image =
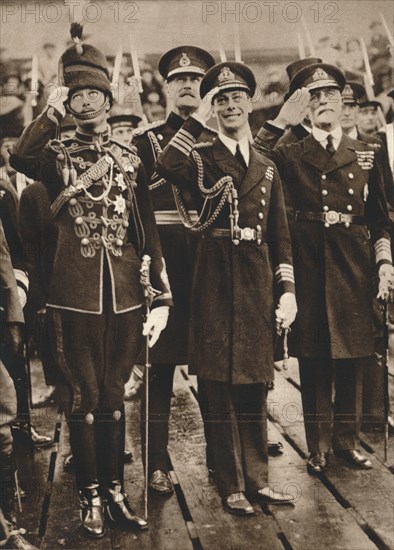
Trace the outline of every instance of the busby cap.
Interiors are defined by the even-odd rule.
[[[257,86],[254,74],[246,65],[238,62],[222,62],[212,67],[202,79],[200,87],[200,95],[202,99],[211,91],[213,100],[216,95],[222,92],[237,90],[246,91],[250,97],[253,97]]]
[[[344,104],[351,105],[356,104],[357,106],[360,102],[360,99],[365,96],[366,92],[364,86],[357,82],[351,81],[347,81],[344,88],[342,92],[342,99]]]
[[[80,43],[82,32],[82,26],[74,23],[72,23],[70,32],[75,44],[66,50],[62,55],[59,62],[60,71],[59,78],[60,82],[69,88],[71,93],[79,89],[86,88],[94,88],[102,91],[112,97],[111,87],[107,65],[107,61],[105,55],[98,49],[92,45]]]
[[[304,68],[297,72],[290,84],[289,93],[291,94],[298,89],[305,87],[312,91],[313,90],[329,87],[337,88],[342,92],[346,82],[345,77],[341,70],[334,65],[323,63],[315,63]]]
[[[291,63],[286,67],[286,71],[289,79],[291,81],[298,72],[302,69],[308,66],[313,64],[322,63],[322,59],[313,57],[308,57],[310,58],[298,59]]]
[[[121,127],[126,127],[137,128],[139,123],[142,120],[140,116],[134,114],[130,108],[123,108],[119,105],[115,105],[110,111],[110,115],[107,121],[110,126],[113,129]]]
[[[194,74],[202,76],[206,73],[208,69],[214,65],[215,61],[211,54],[203,49],[195,46],[181,46],[172,49],[163,54],[159,61],[158,69],[163,78],[168,81],[172,78],[181,74]]]

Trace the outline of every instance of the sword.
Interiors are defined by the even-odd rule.
[[[384,320],[384,357],[383,361],[384,367],[384,419],[385,423],[384,428],[384,458],[386,463],[388,459],[388,451],[390,415],[390,408],[389,387],[388,380],[389,372],[388,368],[389,362],[389,311],[388,304],[394,301],[394,294],[391,289],[388,299],[384,301],[384,307],[383,312]]]

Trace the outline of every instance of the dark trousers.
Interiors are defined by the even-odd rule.
[[[150,477],[155,470],[168,470],[169,465],[167,455],[169,421],[173,383],[173,379],[175,368],[175,364],[153,364],[150,370],[149,420],[148,445],[148,476]],[[142,456],[145,457],[145,392],[141,405],[141,428]]]
[[[239,492],[247,492],[254,493],[259,489],[268,486],[267,420],[266,411],[266,393],[264,384],[233,385],[229,383],[204,380],[204,402],[200,393],[200,406],[204,421],[209,423],[210,444],[218,489],[223,497]]]
[[[306,435],[308,448],[311,453],[328,452],[332,448],[336,450],[349,450],[358,448],[361,422],[363,364],[356,360],[342,360],[320,359],[299,359],[302,400]]]

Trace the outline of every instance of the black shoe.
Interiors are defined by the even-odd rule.
[[[293,505],[296,498],[290,495],[286,495],[281,492],[275,491],[266,486],[265,488],[261,489],[257,492],[257,498],[260,503],[278,505]]]
[[[31,444],[35,447],[39,448],[43,448],[51,446],[54,442],[53,438],[39,434],[33,425],[30,425],[26,423],[20,423],[12,426],[12,430],[13,436],[17,439],[26,441]]]
[[[224,510],[231,514],[241,516],[245,516],[252,515],[255,513],[254,509],[250,503],[245,496],[241,491],[240,493],[234,493],[223,499],[223,506]]]
[[[74,462],[74,458],[72,454],[69,454],[64,460],[63,464],[63,468],[65,472],[69,472],[74,471],[75,466]],[[125,449],[124,454],[124,463],[131,463],[133,460],[133,455],[131,450]]]
[[[311,453],[311,454],[307,462],[307,470],[309,474],[314,475],[318,474],[324,471],[327,467],[327,457],[326,453]]]
[[[156,470],[150,478],[149,483],[149,488],[161,494],[172,494],[174,490],[173,484],[167,472],[162,470]]]
[[[104,511],[102,498],[99,494],[97,488],[84,488],[80,493],[80,513],[83,531],[88,536],[92,538],[100,538],[104,537],[106,533],[104,521]]]
[[[135,515],[135,513],[128,502],[126,493],[122,492],[121,485],[116,483],[110,488],[106,490],[106,510],[109,517],[113,522],[126,526],[139,531],[147,529],[148,525],[147,521]]]
[[[268,455],[273,457],[277,457],[278,456],[283,455],[284,452],[282,443],[280,442],[268,442]]]
[[[368,470],[373,468],[372,462],[365,456],[358,451],[354,449],[352,450],[348,450],[334,451],[336,456],[340,457],[347,461],[351,465],[356,468]]]

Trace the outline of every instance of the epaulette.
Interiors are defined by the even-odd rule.
[[[134,145],[131,144],[127,145],[111,137],[110,140],[110,142],[115,144],[125,151],[134,155],[136,155],[138,154],[137,149]]]
[[[139,127],[132,131],[132,138],[137,136],[141,136],[142,135],[148,131],[158,127],[164,125],[166,121],[164,120],[160,120],[149,123],[149,124],[142,127]]]
[[[194,145],[194,149],[200,149],[209,147],[213,145],[213,142],[202,142]]]

